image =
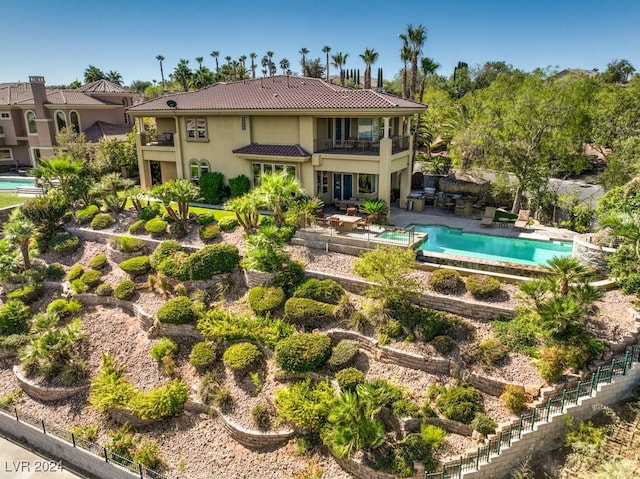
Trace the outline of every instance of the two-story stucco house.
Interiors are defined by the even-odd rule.
[[[133,124],[126,110],[138,98],[136,93],[106,80],[100,80],[82,86],[76,89],[46,89],[44,77],[31,76],[28,83],[0,83],[0,165],[35,166],[39,158],[53,157],[56,135],[63,127],[71,127],[78,132],[84,132],[89,141],[96,141],[103,137],[120,137],[131,131]]]
[[[413,143],[409,131],[412,116],[426,110],[424,105],[375,90],[349,89],[316,78],[278,76],[214,85],[197,91],[168,95],[138,104],[127,111],[141,123],[143,118],[154,118],[157,128],[157,138],[148,138],[139,124],[138,157],[142,188],[180,177],[196,181],[203,172],[220,171],[227,179],[246,174],[255,185],[264,172],[288,170],[298,178],[308,194],[320,197],[328,205],[342,200],[380,198],[390,202],[392,189],[397,188],[403,200],[409,194]]]

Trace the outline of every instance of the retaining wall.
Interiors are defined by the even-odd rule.
[[[37,400],[46,402],[66,399],[89,389],[89,384],[72,387],[51,387],[39,385],[25,376],[24,375],[20,367],[17,365],[13,367],[13,372],[22,390],[31,397]]]

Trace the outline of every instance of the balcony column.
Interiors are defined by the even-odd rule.
[[[145,162],[143,159],[143,154],[142,149],[143,143],[146,143],[146,137],[144,131],[143,118],[136,117],[135,119],[137,127],[136,142],[137,157],[138,161],[138,166],[140,181],[140,185],[143,190],[146,189],[151,188],[152,184],[150,166],[149,162]]]
[[[388,117],[384,117],[383,119],[384,123],[383,130],[383,138],[387,139],[388,137],[389,139],[390,122],[390,118]]]
[[[386,201],[388,205],[390,205],[391,193],[391,172],[392,142],[391,138],[385,137],[380,142],[380,150],[378,174],[378,198]]]
[[[180,179],[185,179],[184,172],[183,158],[182,151],[181,143],[180,139],[181,133],[179,118],[176,116],[174,116],[175,126],[174,143],[176,163],[176,177]],[[209,134],[209,132],[206,133]]]

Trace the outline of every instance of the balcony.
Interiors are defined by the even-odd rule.
[[[315,139],[314,152],[319,153],[342,155],[353,155],[376,156],[380,156],[380,141],[358,140],[354,139],[341,141],[335,141],[331,139]],[[392,143],[392,155],[409,149],[410,141],[410,136],[403,136],[399,137],[391,137]]]
[[[170,147],[174,147],[174,140],[173,133],[160,133],[155,135],[149,134],[145,134],[141,135],[141,141],[143,146],[153,146]]]

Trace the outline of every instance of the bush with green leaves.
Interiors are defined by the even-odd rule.
[[[334,320],[334,312],[335,306],[310,299],[293,297],[288,299],[285,304],[285,319],[293,324],[309,329],[313,329],[324,326],[330,323]]]
[[[70,289],[76,294],[80,294],[85,293],[89,290],[89,286],[80,278],[71,281],[70,285]]]
[[[309,430],[318,433],[326,423],[328,415],[335,397],[335,393],[327,380],[315,384],[308,380],[290,384],[277,390],[275,396],[275,401],[278,416],[297,428]]]
[[[258,429],[263,431],[267,431],[271,429],[271,417],[268,406],[263,404],[258,404],[253,408],[251,413],[254,424],[258,427]]]
[[[5,336],[27,332],[28,328],[28,321],[34,313],[30,306],[19,300],[14,299],[5,302],[4,304],[0,305],[0,336]]]
[[[288,371],[295,372],[317,371],[327,360],[331,353],[331,340],[326,334],[316,333],[296,333],[284,339],[277,344],[275,350],[275,359],[277,364],[282,368]]]
[[[430,287],[437,292],[447,294],[455,294],[460,293],[464,285],[459,272],[452,269],[445,268],[443,269],[439,269],[433,272],[429,282]]]
[[[216,363],[218,352],[217,343],[210,341],[202,341],[197,343],[193,346],[189,356],[189,363],[199,372],[204,372]]]
[[[65,274],[65,270],[63,265],[57,262],[55,262],[48,265],[46,269],[45,274],[46,278],[53,281],[58,281],[64,278]]]
[[[119,263],[119,267],[124,271],[130,275],[134,277],[143,275],[149,272],[150,268],[150,261],[149,256],[143,255],[127,259]]]
[[[103,268],[104,268],[107,263],[107,259],[106,255],[101,253],[102,254],[98,254],[91,259],[89,263],[89,267],[93,269],[99,270]]]
[[[437,426],[431,424],[427,424],[423,423],[420,428],[420,434],[425,442],[428,444],[431,449],[436,449],[440,447],[444,442],[447,436],[447,432],[441,428]]]
[[[541,321],[537,312],[529,309],[520,309],[514,319],[500,318],[492,322],[493,329],[499,341],[511,350],[531,356],[537,355],[538,347],[538,343],[546,336],[541,326]]]
[[[438,409],[446,418],[468,424],[472,422],[477,413],[484,412],[483,396],[480,391],[469,385],[465,384],[462,384],[448,388],[443,386],[435,385],[431,386],[428,393],[431,398],[435,398],[435,404]]]
[[[334,369],[343,369],[350,365],[355,359],[359,350],[359,345],[356,340],[342,339],[332,348],[331,354],[327,362],[330,367]]]
[[[186,324],[195,322],[197,318],[197,311],[194,306],[194,304],[188,297],[180,296],[168,300],[157,310],[156,315],[157,319],[164,324]]]
[[[84,272],[79,279],[81,281],[89,287],[93,287],[100,283],[102,274],[99,270],[90,269]]]
[[[94,204],[91,204],[83,208],[76,210],[75,216],[77,221],[81,224],[85,223],[89,223],[100,211],[98,206]]]
[[[173,258],[177,253],[184,253],[184,248],[178,241],[174,240],[165,240],[160,243],[156,248],[150,258],[152,267],[157,270],[161,270],[162,263]]]
[[[404,439],[394,444],[391,449],[388,459],[390,462],[390,471],[399,478],[412,477],[415,475],[414,466],[415,462],[420,462],[428,472],[435,471],[439,463],[437,459],[433,457],[433,453],[431,447],[426,443],[421,435],[417,433],[413,433],[407,435]]]
[[[240,197],[250,191],[251,187],[251,182],[249,178],[245,175],[240,175],[233,178],[228,178],[228,183],[230,194],[232,198]]]
[[[106,282],[99,284],[96,288],[95,293],[99,296],[105,297],[109,297],[113,295],[114,291],[113,287],[110,283]]]
[[[27,304],[31,304],[41,297],[43,292],[43,288],[41,283],[31,283],[15,289],[6,295],[7,300],[19,300]]]
[[[153,236],[160,236],[165,234],[167,229],[168,223],[160,218],[154,218],[149,220],[145,224],[145,231]]]
[[[114,249],[126,253],[132,253],[141,251],[145,246],[145,242],[141,239],[123,235],[114,238],[109,245]]]
[[[105,229],[109,227],[115,223],[115,219],[108,213],[99,213],[92,219],[90,225],[92,229],[96,230],[100,230]]]
[[[397,339],[401,337],[404,333],[404,329],[401,322],[395,319],[388,319],[379,323],[376,329],[380,335],[390,339]]]
[[[335,378],[341,391],[355,391],[358,384],[363,383],[365,378],[365,374],[358,369],[351,367],[340,370],[336,373]]]
[[[491,276],[475,274],[467,276],[465,283],[466,288],[475,298],[484,299],[493,297],[500,291],[501,283],[497,278]]]
[[[285,294],[282,288],[270,286],[257,286],[250,289],[248,296],[249,304],[254,312],[259,315],[263,315],[267,313],[275,310],[281,306],[285,299]]]
[[[456,341],[451,337],[447,335],[440,335],[433,338],[430,343],[434,348],[437,352],[443,355],[447,355],[455,349],[457,345]]]
[[[135,293],[135,283],[129,279],[125,279],[119,283],[116,287],[113,292],[114,297],[118,299],[125,300],[131,300]]]
[[[150,350],[150,354],[153,359],[157,361],[161,361],[166,356],[172,357],[178,350],[178,345],[169,338],[163,336],[159,341],[152,346]]]
[[[239,374],[243,374],[247,372],[258,365],[262,359],[262,353],[259,347],[252,343],[246,342],[242,342],[233,344],[226,349],[223,355],[224,365]]]
[[[219,172],[204,172],[199,179],[199,187],[205,203],[216,205],[222,204],[226,198],[227,194],[227,190],[224,179],[224,175]]]
[[[80,245],[80,237],[66,233],[56,235],[56,236],[49,241],[48,246],[52,249],[58,253],[63,254],[69,254],[75,251]]]
[[[240,259],[238,248],[232,244],[221,243],[203,247],[190,255],[188,263],[191,271],[191,280],[208,280],[219,274],[232,271],[238,266]]]
[[[133,460],[152,470],[158,470],[166,463],[160,453],[158,445],[155,441],[142,441],[136,448],[132,456]]]
[[[70,316],[77,315],[81,311],[82,307],[82,303],[76,299],[69,299],[59,298],[54,300],[53,300],[47,305],[46,310],[48,312],[55,313],[61,318],[72,317]]]
[[[338,304],[345,295],[345,291],[343,287],[335,281],[331,279],[319,280],[321,279],[311,278],[306,281],[297,288],[294,294],[294,297],[311,299],[313,300],[335,305]]]
[[[503,403],[508,410],[513,414],[520,414],[524,408],[527,402],[527,397],[524,388],[520,386],[510,384],[506,386],[504,393],[500,397]]]
[[[493,434],[497,427],[497,423],[489,416],[483,413],[478,413],[471,422],[471,427],[476,431],[484,435]]]
[[[506,358],[508,354],[508,352],[504,345],[497,339],[493,338],[487,338],[480,342],[477,348],[476,354],[476,358],[488,366],[496,366]]]
[[[204,225],[199,228],[198,233],[199,238],[204,242],[208,242],[214,240],[220,236],[220,227],[216,224],[207,224],[209,225]]]
[[[238,221],[235,217],[231,216],[226,216],[222,218],[218,221],[218,225],[221,230],[225,232],[229,232],[234,230],[238,225]]]
[[[128,229],[128,232],[133,235],[143,234],[145,231],[146,220],[142,219],[140,219],[131,224]]]
[[[156,217],[160,215],[161,207],[159,203],[155,202],[149,202],[147,205],[141,208],[138,215],[141,220],[147,221]]]
[[[197,221],[198,225],[203,226],[204,226],[216,223],[216,217],[214,212],[207,212],[203,213],[200,213],[197,217]]]
[[[67,273],[67,280],[71,282],[72,281],[81,277],[84,272],[84,268],[81,264],[76,264],[71,267]]]
[[[292,296],[295,290],[304,281],[305,265],[297,261],[291,261],[286,264],[277,272],[275,277],[268,283],[271,286],[277,286],[282,288],[287,296]]]
[[[172,238],[180,239],[186,237],[189,232],[189,225],[187,221],[170,221],[168,228],[169,233]]]

